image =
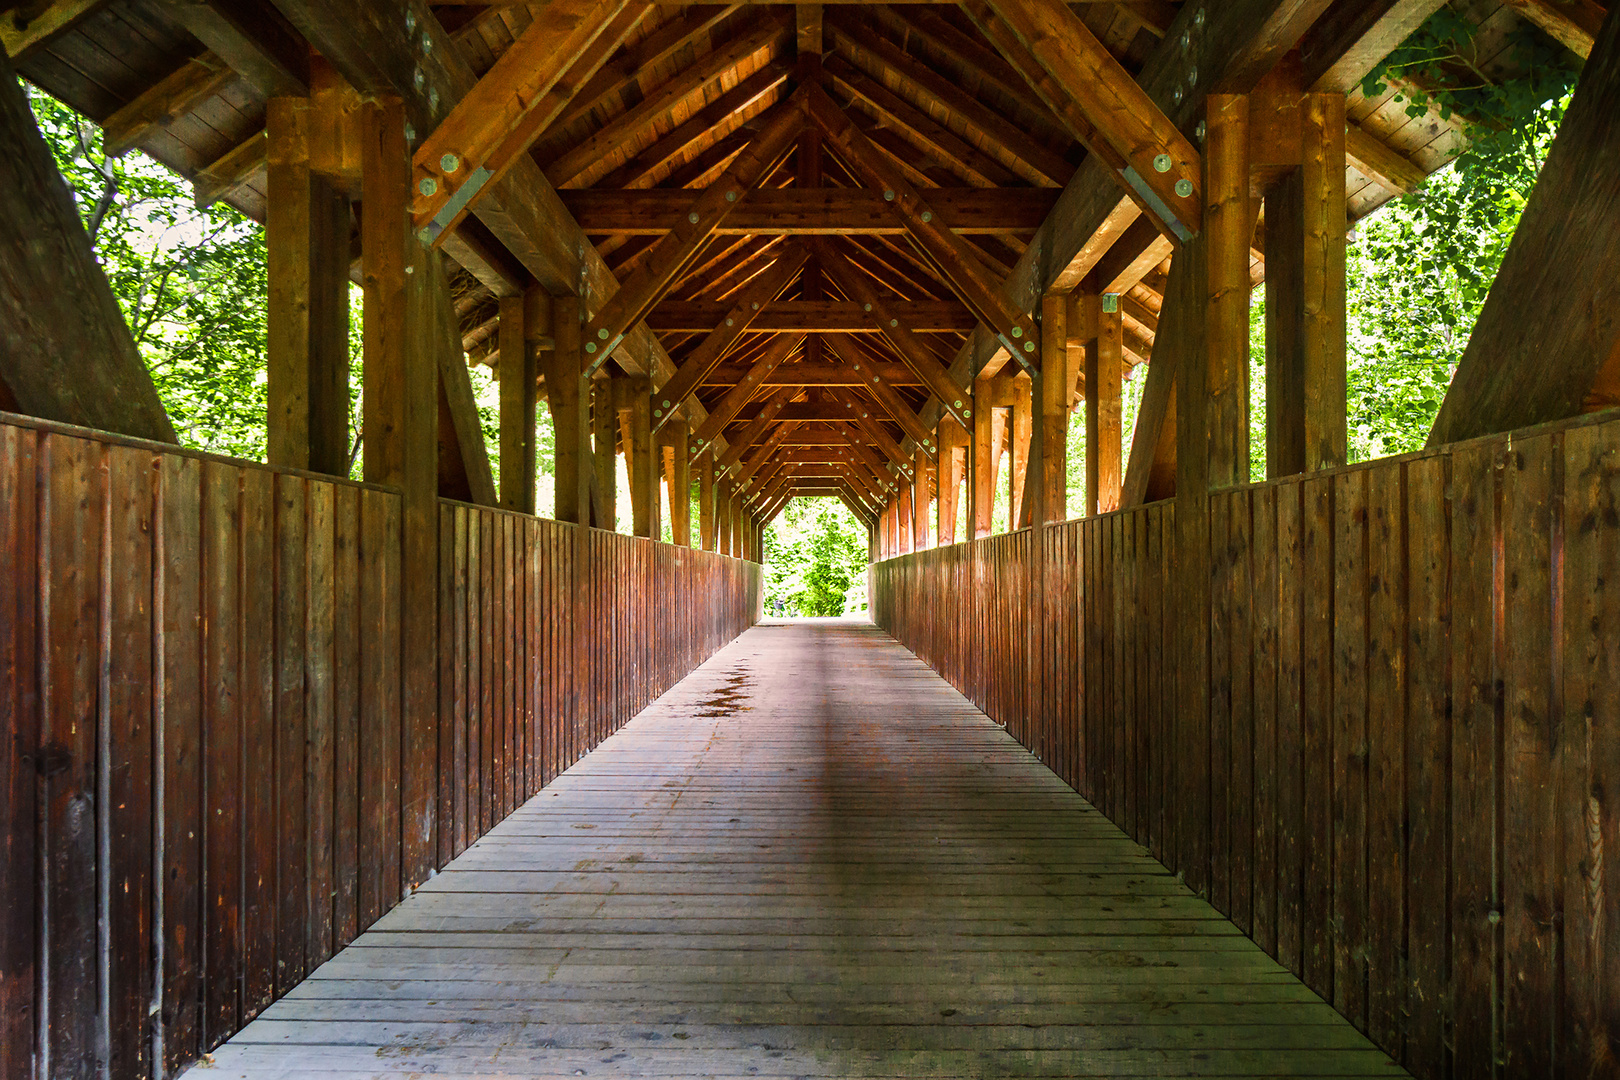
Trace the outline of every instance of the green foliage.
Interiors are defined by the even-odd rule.
[[[197,210],[181,178],[140,153],[109,159],[102,150],[100,128],[44,94],[29,93],[39,127],[76,198],[99,259],[183,443],[194,448],[262,461],[265,454],[265,373],[267,276],[262,228],[224,204]]]
[[[1353,461],[1419,449],[1424,443],[1553,140],[1577,74],[1571,54],[1535,31],[1524,29],[1507,45],[1511,74],[1490,79],[1481,72],[1472,23],[1443,7],[1367,78],[1362,89],[1370,95],[1382,95],[1394,79],[1410,116],[1423,117],[1431,106],[1462,121],[1470,144],[1453,165],[1434,174],[1422,189],[1393,202],[1357,226],[1348,261],[1350,453]]]
[[[865,568],[867,564],[867,529],[844,505],[830,498],[793,498],[765,532],[765,601],[768,614],[779,600],[790,614],[805,616],[838,616],[849,606],[865,608]]]

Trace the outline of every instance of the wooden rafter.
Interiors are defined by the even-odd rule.
[[[898,234],[905,231],[877,190],[793,187],[748,192],[715,235],[791,235]],[[609,187],[565,191],[559,195],[587,234],[660,235],[673,229],[687,211],[692,196],[674,188],[628,189]],[[1048,189],[945,188],[928,190],[929,201],[945,228],[962,235],[1032,233],[1056,204],[1057,193]]]
[[[767,382],[770,374],[787,361],[803,341],[803,334],[779,333],[773,337],[765,353],[747,365],[746,372],[710,410],[709,417],[694,433],[694,450],[701,451],[733,421],[741,410]]]

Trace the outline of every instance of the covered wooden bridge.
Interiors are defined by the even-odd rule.
[[[1620,1076],[1620,423],[1620,267],[1620,18],[1596,0],[1454,0],[1449,14],[1477,25],[1471,79],[1511,70],[1510,35],[1530,26],[1586,62],[1573,102],[1423,453],[1347,465],[1345,232],[1459,153],[1467,128],[1392,78],[1372,95],[1364,80],[1441,0],[1124,0],[802,5],[380,0],[0,0],[0,1078],[170,1076],[191,1065],[235,1076],[823,1075]],[[265,224],[269,286],[267,465],[183,450],[33,117],[21,79],[89,116],[112,153],[139,148]],[[794,496],[835,496],[870,527],[873,625],[760,623],[761,531]],[[1265,482],[1250,483],[1250,293],[1265,280]],[[1087,515],[1067,521],[1069,418],[1084,404]],[[467,362],[499,376],[498,490]],[[535,517],[538,407],[550,411],[554,517]],[[1129,447],[1122,438],[1122,380],[1146,379]],[[349,291],[363,295],[360,371],[351,371]],[[615,506],[622,452],[631,506]]]

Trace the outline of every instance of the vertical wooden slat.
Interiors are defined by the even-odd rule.
[[[461,678],[455,662],[461,648],[457,615],[457,578],[459,551],[457,540],[457,507],[441,500],[437,527],[440,535],[437,597],[439,633],[438,670],[439,709],[436,800],[437,840],[434,865],[441,870],[456,855],[456,843],[460,822],[456,809],[457,735],[461,728],[459,688]]]
[[[363,656],[362,639],[368,626],[361,608],[364,565],[359,489],[342,485],[335,490],[333,554],[335,563],[333,608],[334,676],[333,705],[333,881],[332,948],[342,948],[359,933],[361,803],[361,764],[363,704],[371,664]]]
[[[1367,469],[1367,581],[1366,634],[1367,856],[1366,950],[1369,1036],[1401,1060],[1406,1032],[1406,898],[1408,813],[1406,779],[1407,715],[1407,571],[1405,466],[1394,462]]]
[[[305,762],[306,822],[307,846],[301,854],[305,864],[304,931],[305,960],[311,971],[333,953],[335,820],[334,806],[337,639],[336,634],[336,577],[341,572],[336,555],[336,492],[333,483],[311,482],[308,491],[308,521],[306,565],[307,589],[305,672],[307,749]]]
[[[358,929],[364,931],[391,906],[399,892],[400,824],[399,795],[400,730],[399,621],[390,590],[398,580],[400,507],[398,498],[369,490],[360,493],[360,522],[361,716],[359,736]]]
[[[1229,795],[1233,749],[1230,733],[1231,719],[1232,591],[1231,585],[1232,557],[1229,540],[1231,495],[1217,494],[1208,499],[1209,577],[1208,677],[1209,681],[1207,755],[1209,775],[1209,895],[1212,906],[1231,917],[1231,810]]]
[[[41,868],[37,843],[37,800],[42,746],[39,714],[38,655],[39,485],[38,436],[30,430],[0,425],[0,732],[0,794],[4,825],[0,825],[0,863],[8,869],[0,879],[0,910],[7,912],[9,931],[0,938],[0,1077],[19,1080],[32,1076],[36,1033],[38,934],[37,890]]]
[[[1501,618],[1496,561],[1502,444],[1493,441],[1457,447],[1452,454],[1451,637],[1452,714],[1451,785],[1451,1036],[1453,1076],[1491,1076],[1498,1053],[1499,888],[1497,834],[1497,778],[1500,732],[1495,643]]]
[[[276,937],[273,995],[281,996],[302,980],[306,972],[305,943],[307,904],[307,861],[310,845],[307,827],[308,789],[307,784],[306,643],[308,611],[307,482],[298,476],[274,476],[274,690],[272,723],[275,743],[273,818],[276,847],[275,905]]]
[[[276,887],[277,864],[275,688],[275,517],[274,474],[260,469],[242,469],[239,568],[241,604],[237,629],[240,641],[241,787],[233,796],[241,800],[242,916],[242,1019],[244,1023],[273,1001],[275,990],[277,892]]]
[[[1554,674],[1563,679],[1560,803],[1564,879],[1563,934],[1564,1022],[1558,1036],[1565,1051],[1566,1076],[1593,1076],[1615,1065],[1617,1047],[1612,1019],[1620,1005],[1620,856],[1620,763],[1620,592],[1611,572],[1620,560],[1620,432],[1610,424],[1573,429],[1565,435],[1564,572],[1563,670]]]
[[[1252,937],[1273,957],[1279,956],[1277,936],[1278,902],[1278,789],[1287,780],[1278,769],[1277,717],[1278,695],[1278,632],[1277,505],[1279,485],[1269,485],[1253,491],[1251,509],[1252,649],[1253,816]]]
[[[203,465],[195,460],[165,454],[160,467],[161,517],[157,536],[160,591],[158,670],[161,678],[162,846],[157,868],[161,882],[163,981],[158,1030],[164,1067],[172,1071],[202,1052],[205,897],[203,838],[206,834],[205,819],[203,615]]]
[[[113,445],[106,450],[106,544],[102,552],[106,618],[106,698],[104,704],[103,824],[108,879],[102,892],[108,952],[105,963],[109,1068],[113,1076],[149,1075],[151,1048],[147,1022],[153,982],[153,892],[152,887],[154,802],[153,724],[156,711],[153,674],[155,565],[153,543],[156,476],[153,452]]]
[[[1301,921],[1302,979],[1321,996],[1332,1000],[1335,965],[1332,917],[1334,884],[1332,816],[1333,806],[1333,624],[1335,575],[1333,561],[1333,482],[1331,477],[1312,477],[1304,482],[1301,539],[1300,591],[1303,597],[1301,661],[1302,673],[1301,734],[1302,818],[1301,851],[1303,878]]]
[[[1367,470],[1354,470],[1334,477],[1333,542],[1333,573],[1331,787],[1333,987],[1332,1004],[1358,1027],[1366,1031],[1367,784],[1368,760],[1367,713]]]
[[[1230,494],[1227,527],[1228,560],[1229,638],[1224,647],[1228,649],[1230,770],[1228,780],[1228,848],[1231,865],[1228,877],[1230,919],[1246,934],[1253,935],[1255,820],[1254,799],[1256,760],[1252,673],[1254,643],[1251,626],[1255,592],[1251,577],[1252,539],[1251,492],[1242,490]]]
[[[1448,580],[1450,569],[1449,458],[1437,455],[1408,463],[1405,517],[1407,538],[1408,668],[1406,752],[1407,901],[1406,1065],[1418,1075],[1438,1075],[1443,1067],[1449,1003],[1448,898],[1450,865],[1449,787],[1451,767]]]
[[[1304,484],[1296,482],[1277,485],[1277,648],[1276,765],[1279,780],[1277,790],[1277,959],[1296,975],[1304,976],[1304,890],[1307,836],[1305,827],[1304,762],[1304,675],[1303,641],[1305,613]]]
[[[203,510],[204,610],[203,744],[205,757],[203,828],[206,911],[204,944],[205,982],[205,1027],[201,1049],[211,1049],[237,1030],[240,1022],[239,990],[241,975],[241,738],[239,636],[240,608],[240,471],[228,465],[211,462],[204,466]]]
[[[1563,1006],[1557,974],[1563,943],[1559,932],[1563,911],[1558,761],[1566,746],[1561,695],[1561,631],[1562,435],[1546,435],[1513,440],[1507,453],[1502,498],[1503,608],[1508,612],[1500,656],[1504,708],[1502,796],[1502,911],[1506,1071],[1512,1075],[1552,1075],[1558,1055],[1555,1039]]]

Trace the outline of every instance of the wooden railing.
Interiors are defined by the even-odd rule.
[[[1611,418],[1465,443],[1428,453],[1218,493],[1207,500],[1207,548],[1188,561],[1173,502],[917,553],[873,566],[873,616],[1418,1077],[1615,1075],[1620,1066],[1620,421]]]
[[[760,567],[738,560],[481,508],[441,503],[440,610],[424,614],[440,642],[439,705],[433,724],[407,729],[401,719],[400,640],[408,614],[400,606],[401,496],[389,490],[210,457],[7,416],[0,423],[0,1002],[0,1077],[167,1075],[220,1043],[403,898],[419,851],[439,867],[756,618]],[[404,786],[433,793],[415,807],[400,795]]]

